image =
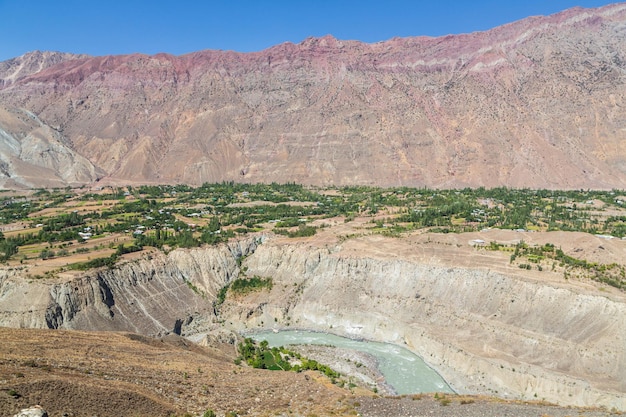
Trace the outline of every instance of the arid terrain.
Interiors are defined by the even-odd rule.
[[[401,397],[382,397],[358,388],[350,390],[338,388],[316,372],[294,373],[253,369],[233,365],[234,352],[232,346],[200,347],[175,335],[156,339],[126,333],[90,333],[71,331],[33,330],[0,328],[0,415],[9,416],[35,404],[41,404],[51,417],[64,416],[76,417],[159,416],[199,416],[207,410],[213,410],[220,416],[232,411],[241,416],[349,416],[360,415],[369,417],[388,416],[504,416],[528,417],[543,416],[559,417],[572,416],[601,417],[620,414],[597,409],[563,408],[539,403],[507,402],[487,397],[446,395],[436,397],[432,394]]]
[[[337,416],[598,417],[626,413],[626,192],[626,55],[626,3],[595,9],[574,8],[551,16],[532,17],[483,32],[434,38],[397,38],[373,44],[325,37],[278,45],[259,52],[200,51],[181,56],[157,55],[92,56],[36,51],[0,63],[0,416],[40,403],[52,416],[210,416],[210,409],[220,416]],[[323,365],[290,369],[291,353],[264,351],[248,359],[242,334],[299,329],[401,345],[420,357],[457,392],[392,396],[372,356],[326,346],[293,348]]]
[[[509,254],[474,247],[470,243],[480,237],[504,244],[524,241],[531,245],[551,242],[588,260],[623,259],[626,241],[607,240],[586,234],[526,232],[496,230],[464,234],[418,234],[403,239],[373,235],[343,239],[346,234],[364,233],[368,225],[364,218],[347,224],[337,219],[336,225],[302,241],[275,237],[245,251],[242,266],[250,274],[273,277],[274,289],[241,296],[228,296],[215,317],[210,306],[220,279],[238,274],[234,257],[239,247],[175,251],[166,256],[155,254],[141,260],[122,262],[117,268],[72,278],[46,279],[28,283],[16,277],[3,280],[3,322],[8,325],[46,327],[46,322],[62,328],[128,330],[155,334],[175,331],[174,317],[188,318],[180,331],[186,336],[222,328],[237,330],[303,328],[403,344],[424,357],[460,393],[584,406],[601,406],[618,410],[624,408],[624,307],[626,300],[623,292],[586,279],[566,279],[557,271],[524,271],[509,262]],[[140,387],[106,385],[110,390],[132,390],[138,405],[151,410],[191,410],[198,413],[203,408],[247,410],[252,415],[297,409],[297,415],[325,415],[352,404],[353,394],[319,381],[320,375],[303,380],[301,374],[264,372],[232,366],[233,348],[225,354],[199,348],[175,336],[164,341],[118,334],[89,335],[47,331],[25,333],[6,329],[2,344],[5,371],[12,374],[2,380],[6,388],[28,392],[36,386],[39,394],[24,395],[22,401],[9,401],[14,406],[38,399],[46,389],[56,390],[52,382],[30,385],[32,373],[47,375],[56,351],[63,360],[52,367],[75,383],[98,385],[110,379],[136,384]],[[187,275],[205,299],[177,280]],[[72,400],[55,396],[54,407],[71,407]],[[289,392],[296,383],[306,385],[298,390],[301,403]],[[256,397],[267,395],[258,403],[250,403],[252,389]],[[558,415],[552,408],[538,415]],[[208,393],[199,392],[200,386],[210,386]],[[251,240],[241,242],[239,248],[249,247]],[[96,398],[88,407],[101,407]],[[139,368],[124,366],[137,360]],[[144,358],[160,358],[150,365]],[[141,351],[133,358],[132,348]]]
[[[201,183],[228,180],[243,182],[288,182],[322,185],[426,186],[430,187],[501,186],[561,189],[596,188],[623,188],[626,183],[625,151],[626,4],[616,4],[597,9],[574,8],[551,16],[532,17],[483,32],[434,38],[397,38],[374,44],[340,40],[332,37],[310,38],[298,44],[284,43],[259,52],[201,51],[181,56],[162,54],[89,57],[47,52],[35,52],[0,63],[0,175],[4,188],[77,185],[94,183]]]
[[[40,404],[53,416],[60,416],[66,413],[71,416],[159,416],[182,415],[187,411],[197,416],[210,408],[221,415],[232,410],[241,415],[272,415],[276,412],[286,415],[291,411],[303,415],[314,413],[328,415],[332,410],[353,409],[351,392],[333,386],[315,373],[279,373],[254,369],[233,365],[234,351],[233,346],[225,346],[224,351],[199,346],[175,335],[157,339],[132,334],[112,333],[93,333],[39,330],[0,329],[2,358],[0,368],[0,415],[7,416],[33,404]]]
[[[598,408],[603,413],[626,410],[626,298],[625,195],[611,191],[381,189],[364,187],[317,189],[300,185],[220,183],[195,188],[176,186],[46,190],[8,193],[0,210],[3,231],[0,241],[0,323],[8,334],[18,328],[117,332],[92,335],[45,331],[6,336],[7,365],[35,368],[1,381],[27,402],[41,397],[25,395],[28,380],[18,375],[49,370],[45,360],[56,356],[73,358],[59,366],[106,378],[74,358],[76,353],[55,338],[83,339],[86,358],[98,362],[96,349],[110,349],[101,340],[108,338],[124,352],[137,348],[167,347],[164,357],[178,357],[177,348],[187,351],[181,384],[189,383],[194,369],[205,380],[206,355],[219,362],[220,376],[244,372],[289,386],[303,374],[259,371],[235,364],[235,335],[262,330],[303,329],[401,345],[423,358],[462,397],[445,398],[460,405],[485,404],[484,415],[499,415],[490,407],[502,400]],[[352,403],[310,400],[277,403],[259,398],[258,408],[250,409],[248,391],[230,401],[193,396],[177,397],[185,389],[169,387],[173,378],[158,375],[157,398],[133,377],[149,374],[122,366],[137,359],[107,355],[99,365],[112,368],[120,361],[120,380],[140,385],[141,407],[166,407],[165,411],[200,413],[205,406],[227,412],[230,406],[254,415],[285,413],[329,415]],[[298,348],[302,353],[346,375],[338,378],[307,370],[308,380],[333,398],[389,394],[371,358],[331,349]],[[356,412],[371,416],[390,407],[410,408],[405,399],[378,399]],[[53,342],[27,342],[29,351],[10,345],[11,337],[24,340],[28,336]],[[409,404],[441,406],[442,397]],[[165,373],[164,362],[139,364]],[[52,406],[69,407],[71,401]],[[234,387],[247,384],[236,379]]]

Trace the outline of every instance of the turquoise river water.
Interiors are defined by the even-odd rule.
[[[317,345],[327,345],[360,351],[374,356],[378,363],[378,368],[384,376],[386,383],[394,389],[398,395],[431,392],[454,392],[442,377],[430,367],[426,365],[422,359],[404,347],[392,344],[351,339],[330,334],[295,330],[276,332],[270,331],[248,335],[256,341],[267,340],[270,346],[304,345],[308,344]]]

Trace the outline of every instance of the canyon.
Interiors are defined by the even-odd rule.
[[[526,233],[511,231],[489,231],[470,234],[422,234],[400,239],[377,236],[365,236],[342,240],[330,231],[294,243],[287,238],[263,235],[215,247],[175,250],[167,254],[157,252],[119,265],[110,270],[98,270],[75,277],[30,282],[5,270],[0,282],[0,322],[3,326],[90,330],[129,331],[157,337],[173,333],[188,336],[228,331],[242,332],[266,329],[299,328],[401,344],[421,356],[460,393],[483,394],[518,400],[541,400],[563,405],[626,409],[625,353],[623,348],[626,338],[626,299],[621,291],[583,280],[567,279],[552,271],[524,271],[509,265],[508,256],[475,248],[467,242],[491,232],[491,238],[503,242],[519,239],[535,243],[560,242],[566,251],[583,247],[590,255],[597,246],[616,257],[626,250],[624,240],[606,242],[588,234],[564,238],[565,233]],[[242,273],[274,279],[272,289],[226,299],[223,304],[215,304],[219,290]]]
[[[199,184],[220,181],[257,182],[294,182],[306,184],[453,187],[500,186],[561,189],[598,188],[623,188],[626,181],[625,155],[626,121],[623,116],[626,91],[626,4],[616,4],[596,9],[574,8],[555,15],[532,17],[483,32],[434,38],[397,38],[373,44],[335,39],[331,36],[307,39],[298,44],[286,43],[255,53],[206,50],[179,56],[164,54],[89,57],[64,53],[35,52],[0,63],[0,132],[4,143],[0,153],[0,177],[3,188],[38,187],[91,184],[168,183]]]

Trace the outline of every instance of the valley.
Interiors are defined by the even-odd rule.
[[[394,38],[372,44],[326,36],[279,44],[257,52],[206,50],[176,56],[164,53],[95,56],[35,50],[0,63],[0,416],[39,403],[53,416],[81,417],[130,415],[175,417],[298,416],[437,416],[596,417],[626,413],[626,191],[626,3],[592,9],[574,8],[548,16],[536,16],[480,32],[439,37]],[[247,337],[295,330],[384,344],[390,349],[406,349],[444,380],[442,392],[394,391],[376,357],[350,348],[298,345],[279,348]]]
[[[207,345],[230,339],[232,350],[237,342],[223,333],[289,329],[305,329],[402,345],[420,356],[460,394],[482,395],[520,401],[541,401],[572,406],[624,410],[624,343],[626,335],[623,263],[626,241],[619,237],[623,220],[620,193],[599,191],[485,190],[438,190],[358,188],[317,189],[293,185],[247,185],[224,183],[192,188],[128,188],[111,191],[59,190],[64,196],[54,204],[54,191],[9,197],[21,203],[4,207],[16,219],[6,224],[5,242],[17,236],[18,225],[34,236],[53,238],[23,258],[21,245],[6,259],[0,282],[0,321],[3,326],[129,332],[157,338],[207,334]],[[64,241],[52,225],[78,217],[83,222],[63,230],[74,235]],[[87,226],[96,232],[82,243],[75,239]],[[72,258],[86,255],[73,248],[89,247],[88,260]],[[168,228],[166,221],[179,221],[180,229]],[[109,239],[110,245],[93,244],[92,239]],[[102,216],[118,207],[129,212]],[[156,222],[159,212],[174,219]],[[241,187],[224,194],[222,187]],[[63,246],[69,253],[56,253]],[[50,257],[42,259],[44,249]]]

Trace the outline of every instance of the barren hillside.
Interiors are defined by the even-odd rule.
[[[316,413],[326,415],[334,409],[353,408],[351,403],[342,401],[351,392],[332,386],[315,374],[278,373],[244,368],[233,364],[234,352],[231,346],[221,346],[223,350],[198,346],[181,338],[173,336],[157,339],[132,334],[0,329],[2,358],[0,362],[0,415],[11,416],[22,408],[36,404],[44,406],[51,416],[118,416],[125,415],[170,417],[188,412],[200,415],[209,408],[222,415],[229,411],[252,415],[267,415],[293,410],[301,414]],[[303,401],[291,401],[295,393],[303,396]]]
[[[576,413],[590,417],[605,417],[607,412],[597,409],[562,408],[548,405],[498,401],[491,398],[449,395],[441,400],[432,395],[419,395],[402,398],[383,398],[357,390],[340,389],[315,372],[295,373],[251,369],[234,365],[232,352],[219,350],[214,347],[198,347],[178,337],[154,339],[134,334],[14,329],[0,329],[0,415],[11,416],[26,407],[39,404],[52,416],[92,417],[143,416],[202,416],[205,411],[212,410],[218,415],[261,416],[360,416],[368,417],[408,415],[428,415],[477,417],[511,415],[518,417],[533,417],[543,415],[563,417]]]
[[[626,87],[626,4],[616,4],[597,9],[572,9],[547,17],[533,17],[483,32],[437,38],[398,38],[374,44],[340,40],[330,37],[308,39],[297,45],[286,43],[255,53],[203,51],[181,56],[163,54],[91,57],[32,55],[3,63],[0,102],[5,109],[0,118],[0,129],[18,142],[25,141],[29,133],[15,127],[16,112],[30,111],[46,128],[66,141],[64,149],[50,147],[36,151],[59,165],[18,153],[1,155],[5,187],[46,185],[41,176],[27,178],[19,168],[23,161],[54,170],[60,182],[88,183],[97,179],[113,182],[190,183],[229,180],[252,182],[290,181],[313,184],[362,184],[449,187],[478,186],[506,186],[544,188],[623,188],[626,183],[626,118],[624,114]],[[71,151],[86,159],[75,172],[61,156]]]

